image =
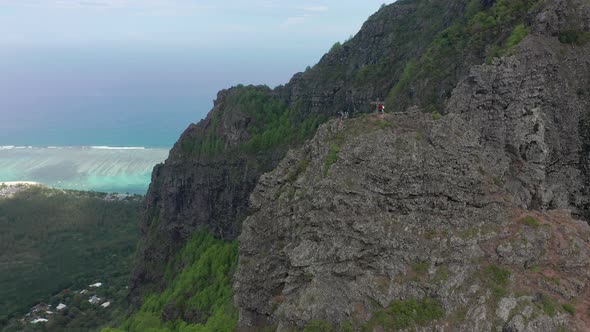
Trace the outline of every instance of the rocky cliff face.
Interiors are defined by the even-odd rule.
[[[236,304],[240,312],[240,329],[260,330],[264,325],[279,329],[304,328],[378,331],[409,328],[444,331],[502,330],[511,331],[590,330],[588,308],[590,267],[589,188],[590,117],[589,47],[590,5],[584,0],[509,1],[407,0],[385,7],[370,18],[356,37],[330,51],[316,66],[294,76],[288,84],[272,90],[265,87],[238,87],[220,92],[209,117],[185,130],[165,164],[155,167],[141,227],[143,236],[131,285],[131,300],[138,306],[145,294],[166,288],[165,265],[171,274],[182,267],[168,264],[176,254],[197,230],[205,228],[224,240],[240,239],[240,263],[235,279]],[[301,147],[301,134],[288,133],[297,140],[280,140],[281,133],[271,127],[315,129],[306,119],[324,119],[346,109],[356,116],[340,127],[333,121],[321,127],[313,139]],[[388,108],[403,111],[392,116],[361,115],[371,110],[370,101],[390,96]]]
[[[146,200],[146,207],[141,226],[142,239],[140,245],[131,284],[131,301],[136,305],[140,304],[143,296],[149,292],[158,291],[165,287],[164,272],[167,263],[196,231],[206,228],[219,238],[232,240],[237,237],[241,228],[241,223],[248,211],[248,198],[260,174],[271,169],[269,165],[276,164],[280,155],[274,151],[268,151],[255,156],[243,153],[229,154],[221,154],[215,151],[222,149],[234,149],[249,138],[247,129],[251,119],[230,99],[239,92],[232,89],[220,92],[213,109],[206,119],[189,127],[174,146],[166,163],[155,167]],[[257,87],[252,89],[268,92],[268,88]]]
[[[383,8],[367,20],[357,35],[339,47],[336,47],[323,57],[317,65],[302,73],[296,74],[286,86],[277,88],[277,93],[283,98],[291,102],[302,101],[305,108],[304,113],[324,113],[334,116],[339,109],[354,113],[371,111],[375,108],[369,103],[378,99],[383,101],[389,92],[402,76],[406,63],[423,54],[429,47],[436,34],[463,18],[468,1],[455,0],[429,1],[412,1],[404,0]]]
[[[579,42],[590,30],[590,5],[584,1],[548,0],[541,4],[528,22],[531,32],[510,55],[473,68],[452,93],[442,118],[410,109],[407,113],[382,116],[370,115],[345,121],[342,129],[333,121],[321,127],[312,141],[293,151],[271,172],[261,177],[251,197],[252,214],[245,220],[240,238],[240,263],[234,282],[241,329],[269,326],[282,330],[307,326],[376,331],[410,328],[427,331],[531,331],[590,330],[590,228],[588,224],[588,139],[590,47]],[[574,42],[564,42],[569,35]]]
[[[165,265],[195,231],[205,227],[222,239],[233,240],[239,235],[242,223],[248,212],[248,198],[261,174],[274,168],[290,146],[289,142],[263,150],[253,151],[239,148],[252,138],[253,129],[263,121],[246,110],[241,95],[254,91],[288,107],[293,113],[292,127],[300,126],[306,118],[334,116],[338,110],[357,112],[369,111],[372,107],[369,102],[376,99],[384,99],[391,87],[398,81],[406,62],[425,51],[437,32],[447,27],[463,15],[467,1],[447,0],[435,2],[419,0],[415,1],[400,1],[394,5],[383,8],[366,22],[357,36],[324,56],[318,64],[304,73],[296,74],[289,83],[274,90],[264,87],[238,87],[220,92],[213,109],[205,119],[187,128],[173,148],[167,161],[154,169],[151,185],[147,196],[146,211],[141,224],[142,238],[131,283],[130,300],[138,306],[144,294],[161,290],[166,286],[163,276]]]

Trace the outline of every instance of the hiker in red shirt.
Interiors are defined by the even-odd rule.
[[[384,110],[383,104],[379,103],[381,104],[378,104],[378,113],[383,113],[383,108]]]

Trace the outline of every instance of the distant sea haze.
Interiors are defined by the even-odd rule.
[[[0,151],[0,181],[37,181],[53,187],[87,190],[146,193],[154,165],[165,160],[170,149],[190,123],[198,123],[211,109],[218,90],[239,84],[266,84],[273,86],[286,83],[293,74],[316,62],[328,44],[316,49],[301,50],[297,47],[287,53],[282,49],[264,51],[265,56],[261,57],[258,47],[238,52],[191,48],[114,47],[98,46],[85,49],[53,47],[32,50],[28,48],[5,50],[0,66],[0,145],[6,147]]]
[[[0,147],[0,182],[25,181],[33,181],[55,188],[138,194],[145,194],[150,182],[153,167],[167,158],[168,149],[162,148],[149,148],[137,146],[122,147],[114,146],[84,146],[72,147],[48,146],[44,147],[7,145]]]
[[[138,96],[74,97],[14,97],[0,98],[0,182],[35,181],[54,188],[140,194],[145,194],[150,183],[153,167],[166,159],[170,148],[189,124],[198,121],[210,107],[212,96],[172,97],[162,97],[155,94],[151,97]]]

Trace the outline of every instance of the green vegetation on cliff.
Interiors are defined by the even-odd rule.
[[[513,47],[517,45],[528,33],[528,29],[523,23],[526,16],[540,1],[536,0],[499,0],[489,9],[484,8],[480,0],[471,0],[468,5],[464,17],[448,28],[438,34],[426,52],[416,59],[408,62],[402,75],[387,97],[386,104],[392,105],[391,109],[402,111],[414,104],[420,105],[427,111],[433,111],[441,109],[452,90],[458,81],[472,65],[481,64],[485,58],[489,61],[496,57],[504,55]],[[424,82],[428,83],[423,87]]]
[[[590,32],[581,31],[575,30],[567,30],[560,33],[559,38],[560,42],[566,44],[579,45],[583,45],[590,41]]]
[[[403,12],[392,19],[390,6],[385,6],[370,18],[366,25],[377,24],[387,26],[389,36],[376,45],[371,44],[372,51],[380,55],[375,61],[365,62],[364,52],[347,52],[347,63],[343,64],[314,67],[314,79],[321,81],[325,80],[344,79],[349,80],[355,88],[376,87],[379,91],[377,98],[385,97],[394,82],[403,81],[404,65],[413,61],[422,54],[437,34],[455,20],[457,15],[461,15],[462,5],[457,5],[457,1],[442,0],[444,1],[399,1],[393,5]],[[342,44],[351,48],[358,47],[362,37],[358,35]],[[370,34],[377,35],[382,31],[370,31],[365,31],[365,36]],[[337,53],[343,46],[329,50],[329,54]],[[351,69],[350,65],[359,63],[363,64],[358,68]],[[363,49],[368,46],[362,44]],[[388,22],[394,22],[391,26]],[[380,92],[384,89],[385,94]]]
[[[441,304],[431,299],[426,298],[422,300],[395,301],[387,308],[376,312],[368,323],[363,327],[363,331],[373,331],[380,328],[386,331],[391,331],[411,327],[417,325],[422,325],[434,320],[444,318],[445,311]]]
[[[335,144],[330,145],[330,149],[326,158],[324,172],[324,174],[327,174],[331,166],[337,162],[338,158],[338,154],[340,150],[339,146]]]
[[[327,117],[315,114],[305,117],[301,115],[302,105],[299,103],[294,103],[290,108],[287,104],[266,92],[244,88],[235,98],[234,102],[242,107],[245,113],[252,117],[255,121],[253,126],[248,129],[251,137],[243,146],[244,150],[254,153],[271,149],[275,147],[280,146],[299,144],[313,135],[319,125],[325,121]]]
[[[168,283],[168,288],[162,292],[147,296],[141,309],[123,323],[120,329],[106,329],[102,331],[161,332],[175,331],[186,332],[232,331],[237,323],[237,312],[233,306],[232,276],[237,264],[237,242],[224,242],[213,237],[210,233],[203,231],[196,233],[169,265],[165,273]],[[182,266],[181,271],[175,271],[174,266]]]
[[[227,103],[231,105],[238,105],[242,113],[251,118],[253,122],[247,129],[250,138],[239,146],[238,150],[252,154],[271,150],[277,148],[282,148],[301,143],[312,136],[319,125],[326,121],[328,117],[318,114],[313,114],[305,116],[301,113],[303,107],[301,103],[295,103],[290,106],[280,99],[272,95],[269,90],[250,86],[238,86],[235,93],[228,98]],[[210,122],[204,131],[203,135],[195,139],[181,141],[182,151],[190,155],[199,158],[213,157],[227,150],[228,153],[236,153],[235,149],[228,149],[219,132],[223,114],[218,112],[212,112]]]
[[[206,129],[203,137],[196,140],[183,140],[181,143],[181,148],[184,153],[200,158],[209,157],[216,155],[224,150],[224,144],[221,138],[217,135],[216,130],[220,122],[220,114],[215,113],[211,115],[211,123]]]
[[[439,302],[429,298],[420,300],[394,301],[389,306],[374,313],[371,319],[360,327],[360,331],[366,332],[375,331],[394,331],[421,326],[438,319],[444,318],[445,314],[445,310]],[[340,326],[336,326],[328,322],[320,320],[313,320],[308,323],[303,330],[303,332],[334,332],[338,331],[343,332],[359,330],[359,328],[354,328],[352,323],[348,321],[343,322]]]

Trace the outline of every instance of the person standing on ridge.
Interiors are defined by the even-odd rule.
[[[338,127],[340,128],[342,127],[343,119],[344,115],[342,111],[338,111]]]
[[[379,103],[378,106],[378,113],[383,113],[383,108],[384,108],[383,104]]]

